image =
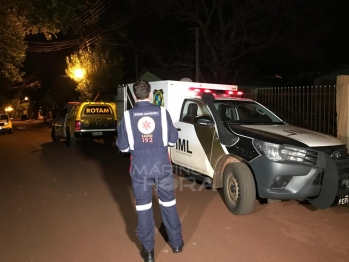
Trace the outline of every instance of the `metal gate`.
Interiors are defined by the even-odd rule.
[[[278,115],[282,119],[289,124],[305,128],[333,136],[337,135],[336,102],[336,86],[297,86],[293,87],[265,87],[245,88],[238,88],[245,92],[244,96],[252,99],[262,104]]]

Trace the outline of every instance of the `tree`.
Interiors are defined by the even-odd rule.
[[[123,75],[122,68],[123,62],[121,57],[118,52],[107,47],[109,44],[100,38],[93,46],[87,46],[82,48],[70,56],[66,58],[66,62],[67,66],[66,73],[69,77],[75,80],[78,84],[76,89],[80,94],[80,100],[96,100],[102,91],[110,90],[117,87],[120,82]]]
[[[85,9],[84,0],[52,0],[48,1],[36,0],[2,0],[0,7],[0,15],[1,19],[0,28],[0,78],[6,78],[12,81],[20,82],[23,75],[21,68],[26,56],[26,52],[27,46],[25,40],[26,35],[42,33],[49,39],[56,36],[58,32],[66,32],[76,16],[77,11]]]
[[[297,56],[311,54],[306,52],[304,47],[309,51],[316,41],[311,42],[314,31],[319,36],[323,31],[314,28],[314,17],[320,1],[311,0],[307,1],[296,0],[292,1],[262,0],[168,0],[163,2],[162,8],[159,15],[169,28],[174,19],[180,22],[173,26],[182,29],[182,34],[191,28],[194,36],[194,29],[198,27],[199,37],[199,45],[200,77],[201,81],[222,83],[227,82],[233,82],[236,75],[242,69],[252,70],[253,64],[259,64],[260,55],[267,50],[271,50],[278,43],[282,46],[282,41],[287,39],[293,41],[289,45]],[[170,47],[158,45],[152,40],[146,48],[139,48],[157,60],[160,66],[183,71],[195,68],[195,40],[193,36],[191,41],[181,47],[176,42]],[[296,47],[304,50],[298,52]],[[276,55],[273,60],[279,60]]]
[[[281,17],[279,13],[280,9],[280,1],[274,0],[248,0],[244,1],[232,0],[171,0],[166,2],[165,9],[173,17],[184,24],[188,28],[198,28],[200,33],[200,69],[206,73],[201,75],[201,81],[224,82],[228,76],[237,70],[242,64],[242,58],[246,57],[249,53],[257,52],[273,44],[276,36],[281,27],[280,22]],[[166,57],[158,51],[160,50],[157,46],[152,49],[152,55],[156,57],[162,66],[166,66],[176,70],[186,70],[195,66],[195,52],[191,49],[191,54],[184,54],[183,49],[173,48],[171,54],[175,52],[176,58],[170,58],[174,63],[168,63],[169,52]],[[188,46],[184,49],[188,50]],[[192,45],[195,44],[193,40]]]

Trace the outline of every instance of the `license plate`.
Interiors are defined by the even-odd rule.
[[[92,132],[92,135],[95,136],[100,136],[104,134],[101,132]]]
[[[339,197],[338,201],[338,205],[342,205],[347,204],[349,203],[349,195],[343,195]]]

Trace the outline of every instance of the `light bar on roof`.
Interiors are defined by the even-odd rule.
[[[224,97],[232,97],[241,96],[245,93],[241,91],[226,90],[218,89],[196,88],[190,86],[189,91],[195,92],[196,94],[207,93],[211,93],[215,96],[220,96],[220,95]]]

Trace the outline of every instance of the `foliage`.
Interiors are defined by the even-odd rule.
[[[0,77],[15,81],[20,82],[23,75],[21,68],[26,56],[26,50],[27,46],[25,42],[25,37],[30,34],[34,34],[43,33],[48,40],[55,36],[59,31],[66,32],[76,16],[76,11],[84,9],[84,0],[52,0],[48,1],[38,0],[2,0],[0,7],[0,15],[1,19],[0,28]]]
[[[107,43],[100,38],[95,45],[84,47],[70,56],[66,58],[67,69],[66,70],[66,74],[71,78],[78,82],[77,90],[80,94],[80,100],[92,100],[99,95],[101,91],[105,91],[109,89],[115,88],[120,81],[123,75],[122,70],[123,61],[121,55],[107,47]],[[83,70],[84,76],[80,79],[76,77],[76,70],[78,69]]]

